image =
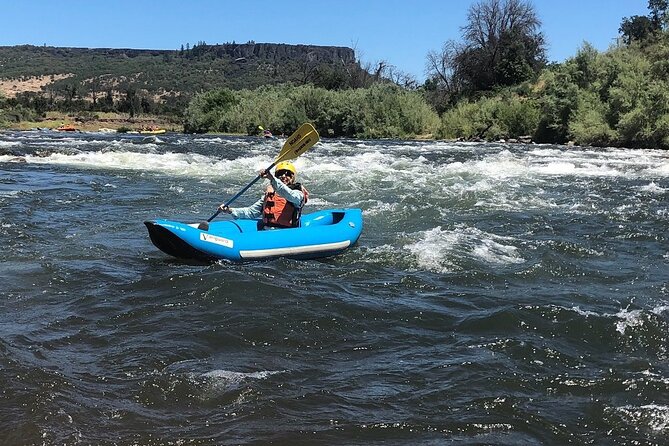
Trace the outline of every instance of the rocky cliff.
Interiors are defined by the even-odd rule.
[[[355,54],[353,49],[345,47],[308,45],[296,45],[269,43],[259,43],[250,42],[242,44],[230,43],[217,45],[197,44],[186,50],[133,49],[125,48],[83,48],[22,45],[7,47],[0,46],[0,78],[4,77],[3,71],[12,75],[14,70],[28,64],[28,58],[49,56],[59,58],[90,57],[94,56],[115,58],[120,57],[134,58],[142,56],[187,57],[201,57],[207,55],[215,55],[216,57],[236,59],[243,58],[250,59],[252,58],[275,62],[290,60],[297,61],[313,61],[325,63],[339,63],[348,64],[355,63]]]
[[[274,43],[246,43],[244,44],[229,44],[209,46],[210,50],[214,52],[220,57],[224,55],[235,59],[242,58],[256,58],[267,59],[277,61],[289,59],[296,60],[306,60],[324,62],[343,62],[344,64],[355,63],[355,57],[354,50],[346,47],[303,45],[273,44]]]

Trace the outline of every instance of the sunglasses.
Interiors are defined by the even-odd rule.
[[[291,171],[283,169],[278,171],[275,174],[275,176],[279,177],[283,176],[287,176],[291,177],[294,175]]]

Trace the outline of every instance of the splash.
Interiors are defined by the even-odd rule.
[[[636,426],[644,426],[650,429],[656,433],[669,433],[669,406],[650,404],[651,405],[636,406],[628,405],[620,407],[608,408],[608,412],[614,412],[630,424]]]
[[[263,371],[246,373],[223,370],[213,370],[200,375],[203,377],[228,383],[239,383],[246,380],[263,380],[273,375],[283,373],[283,371]]]
[[[643,326],[645,321],[644,314],[643,310],[633,310],[623,309],[614,315],[619,319],[616,323],[616,331],[623,335],[625,334],[628,329],[630,329]]]
[[[440,226],[417,234],[419,240],[405,247],[414,255],[420,267],[434,272],[447,273],[465,269],[467,264],[476,263],[496,267],[503,267],[509,265],[522,263],[526,260],[519,255],[518,248],[508,243],[512,242],[513,238],[497,236],[475,228],[460,226],[450,231],[444,230]]]
[[[663,193],[667,191],[667,189],[659,186],[653,181],[648,184],[643,186],[638,187],[638,190],[652,194],[659,194]]]

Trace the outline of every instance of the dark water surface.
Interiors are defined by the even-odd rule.
[[[216,445],[221,444],[489,444],[664,445],[669,443],[669,153],[660,151],[418,142],[324,141],[296,161],[300,179],[312,192],[311,210],[339,207],[362,207],[366,226],[358,245],[337,257],[316,261],[279,260],[242,264],[193,264],[168,257],[151,245],[142,221],[159,217],[195,222],[208,218],[219,203],[233,195],[278,153],[281,142],[252,139],[167,135],[154,138],[26,132],[0,135],[0,444]],[[239,200],[239,205],[254,202],[262,191],[258,185]]]

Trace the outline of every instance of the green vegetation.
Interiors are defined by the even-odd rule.
[[[102,112],[121,112],[133,116],[149,113],[170,115],[182,122],[186,132],[257,133],[259,124],[277,133],[291,133],[301,122],[310,121],[325,137],[396,138],[428,137],[469,140],[530,140],[549,143],[575,143],[581,145],[669,148],[669,0],[648,0],[649,15],[621,19],[619,45],[601,54],[586,42],[575,56],[560,64],[547,64],[540,22],[531,4],[524,0],[482,0],[471,7],[459,42],[447,41],[441,51],[428,54],[429,77],[422,86],[382,61],[375,68],[359,66],[351,49],[334,47],[311,47],[249,43],[210,46],[202,42],[178,51],[122,50],[96,50],[23,47],[0,47],[0,79],[9,76],[61,75],[39,93],[24,93],[15,98],[0,98],[0,123],[40,119],[48,110],[75,111],[80,115]]]
[[[473,93],[453,86],[461,82],[461,68],[452,50],[443,52],[446,62],[434,63],[436,67],[449,67],[448,71],[434,71],[429,86],[428,94],[436,108],[444,107],[440,124],[435,134],[439,138],[484,139],[488,140],[529,137],[538,142],[564,143],[571,141],[580,145],[641,147],[646,148],[669,148],[669,26],[666,0],[649,0],[650,17],[625,18],[621,24],[622,44],[604,53],[597,52],[592,46],[585,44],[576,55],[562,64],[554,64],[542,69],[528,82],[526,76],[517,77],[513,86],[507,86],[501,80]],[[502,4],[507,6],[522,2],[510,0]],[[501,5],[497,0],[491,0],[487,5]],[[441,104],[452,102],[456,105],[445,106]]]
[[[321,135],[333,137],[390,138],[407,138],[429,134],[437,125],[438,117],[419,92],[408,91],[390,83],[379,83],[367,88],[332,91],[308,85],[302,86],[290,86],[264,87],[254,90],[233,91],[224,89],[204,93],[196,96],[186,111],[185,132],[216,132],[256,134],[259,124],[277,133],[290,133],[304,121],[312,122]]]
[[[437,138],[472,140],[482,139],[489,140],[529,138],[534,132],[540,121],[540,112],[536,101],[507,92],[503,95],[482,99],[476,102],[461,101],[454,107],[443,114],[436,134]]]
[[[35,121],[39,119],[39,114],[34,109],[20,105],[10,106],[7,100],[1,92],[0,95],[0,127],[7,127],[11,122],[30,121]]]
[[[669,149],[669,36],[666,32],[658,35],[644,45],[634,44],[599,53],[586,43],[576,56],[559,65],[554,65],[542,71],[529,93],[517,87],[471,102],[463,101],[443,114],[436,136],[443,138],[485,139],[514,138],[529,134],[536,142],[564,143],[571,141],[580,145],[656,148]]]

